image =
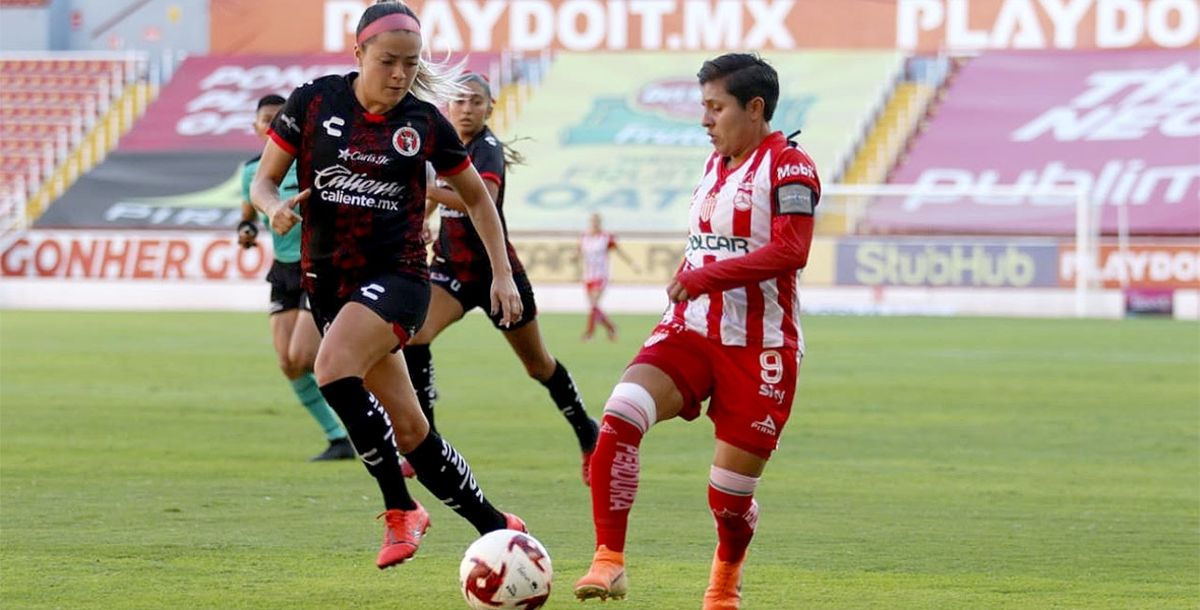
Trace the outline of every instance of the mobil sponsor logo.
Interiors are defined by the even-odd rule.
[[[1116,142],[1141,140],[1150,136],[1178,139],[1194,139],[1200,136],[1200,63],[1193,59],[1189,61],[1178,61],[1160,68],[1119,69],[1107,67],[1089,72],[1080,89],[1013,130],[1009,137],[1015,142]]]
[[[398,199],[405,193],[405,186],[392,182],[374,179],[364,174],[354,172],[341,165],[331,165],[315,172],[313,185],[318,190],[321,201],[342,205],[366,207],[388,211],[397,211],[401,208]]]
[[[776,173],[776,181],[779,182],[792,178],[803,177],[813,179],[817,178],[815,168],[806,163],[788,163],[777,166]]]
[[[1169,48],[1195,47],[1200,36],[1200,4],[1192,0],[899,0],[896,5],[896,46],[903,49],[948,49],[961,50],[1007,49],[1051,49],[1156,47]]]
[[[258,245],[248,249],[241,248],[231,233],[211,234],[148,231],[131,234],[127,232],[35,231],[27,232],[9,244],[0,254],[0,273],[5,277],[68,278],[112,280],[194,280],[213,281],[263,278],[272,260],[269,240],[259,240]]]
[[[1058,285],[1057,261],[1058,247],[1054,241],[934,241],[849,239],[838,243],[836,281],[840,285],[960,287],[1049,287]]]
[[[1192,244],[1136,244],[1123,248],[1110,244],[1101,246],[1088,268],[1088,274],[1107,288],[1123,287],[1157,289],[1200,289],[1200,246]],[[1079,258],[1073,245],[1063,245],[1059,257],[1059,283],[1064,286],[1073,285],[1079,270]]]
[[[414,8],[422,24],[422,32],[430,48],[452,52],[476,52],[498,50],[528,51],[550,49],[574,51],[616,50],[681,50],[792,49],[798,45],[794,34],[800,31],[801,6],[794,0],[721,0],[716,2],[688,0],[572,0],[471,1],[413,0],[407,3]],[[365,0],[325,0],[322,42],[326,52],[341,52],[353,48],[355,30],[364,8],[373,3]]]

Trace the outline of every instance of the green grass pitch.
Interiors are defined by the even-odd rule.
[[[792,418],[758,493],[763,511],[744,581],[745,609],[1200,608],[1200,325],[1160,320],[1090,321],[812,317],[804,321],[809,347]],[[204,313],[68,313],[0,311],[0,607],[13,609],[334,608],[462,609],[456,567],[474,531],[416,485],[413,493],[430,507],[434,526],[415,561],[384,573],[372,565],[381,534],[379,493],[359,464],[306,464],[324,441],[275,368],[264,315]],[[539,384],[527,378],[505,342],[477,315],[447,331],[434,347],[441,392],[439,426],[471,461],[486,492],[502,509],[520,513],[551,552],[557,577],[548,608],[579,608],[570,591],[591,556],[589,497],[579,482],[575,440]],[[715,537],[704,499],[712,428],[705,420],[658,425],[644,441],[642,487],[632,517],[629,549],[630,598],[603,608],[669,610],[699,607]],[[581,316],[547,315],[541,319],[551,350],[570,368],[595,414],[654,320],[653,316],[619,317],[621,342],[580,344]]]

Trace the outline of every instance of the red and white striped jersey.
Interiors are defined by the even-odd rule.
[[[820,194],[820,183],[812,159],[801,149],[789,143],[780,131],[768,136],[744,163],[735,168],[725,168],[725,159],[713,152],[691,202],[688,245],[678,279],[695,299],[669,306],[662,321],[677,324],[727,346],[776,347],[796,348],[803,354],[804,346],[799,320],[798,271],[806,264],[812,233],[813,214]],[[727,260],[727,264],[710,267]]]
[[[582,264],[582,282],[603,281],[608,281],[610,272],[609,261],[609,251],[616,247],[615,237],[611,234],[606,232],[586,233],[582,235],[579,246],[580,256]]]

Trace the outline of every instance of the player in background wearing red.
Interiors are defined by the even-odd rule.
[[[492,281],[487,251],[458,191],[442,179],[427,190],[427,215],[439,212],[441,226],[434,246],[431,270],[432,291],[429,314],[420,330],[404,349],[408,370],[427,420],[434,426],[434,405],[437,395],[430,344],[444,329],[461,319],[466,312],[476,307],[488,310],[488,287]],[[595,444],[598,425],[588,414],[581,395],[566,367],[552,356],[540,334],[534,292],[514,249],[505,236],[505,250],[523,307],[521,317],[506,322],[494,313],[490,318],[522,363],[528,375],[546,388],[559,411],[574,431],[582,457],[582,481],[588,485],[590,456]],[[480,75],[469,74],[460,79],[464,94],[448,103],[448,118],[470,154],[471,161],[484,182],[502,226],[507,166],[521,161],[520,155],[503,144],[485,123],[493,111],[493,100],[488,81]]]
[[[609,340],[616,341],[617,328],[600,308],[599,304],[610,278],[609,254],[613,251],[619,256],[637,273],[638,267],[631,257],[620,248],[614,235],[603,230],[601,215],[594,212],[589,219],[589,230],[581,236],[579,246],[580,262],[582,269],[581,274],[589,303],[589,315],[586,328],[581,339],[588,342],[593,337],[597,321],[604,327]]]
[[[504,249],[503,230],[493,205],[460,140],[433,103],[458,90],[453,78],[422,59],[420,25],[413,11],[400,2],[382,2],[367,8],[357,26],[355,56],[360,71],[323,77],[296,88],[273,123],[251,190],[251,202],[269,218],[272,230],[285,235],[301,218],[301,269],[314,320],[324,336],[315,360],[315,374],[323,396],[342,421],[368,472],[376,479],[384,500],[385,535],[376,563],[381,570],[411,558],[430,524],[428,513],[410,496],[400,470],[399,453],[414,467],[420,484],[482,533],[506,528],[525,530],[520,518],[497,511],[486,499],[467,462],[450,443],[431,430],[420,409],[399,350],[423,322],[429,301],[429,279],[423,230],[427,161],[460,193],[486,247],[491,264],[490,309],[507,323],[520,318],[523,309]],[[294,160],[300,193],[280,201],[279,186]]]
[[[798,320],[797,274],[807,263],[820,187],[814,164],[806,153],[768,125],[780,96],[777,72],[756,55],[727,54],[705,62],[698,74],[704,108],[703,123],[714,146],[691,202],[688,241],[684,261],[667,290],[672,305],[617,384],[605,407],[600,437],[593,456],[592,509],[597,546],[589,572],[574,585],[579,599],[624,597],[628,589],[624,554],[628,517],[638,489],[641,441],[654,423],[677,417],[690,420],[699,416],[702,401],[708,399],[707,415],[715,426],[715,448],[708,487],[708,504],[716,524],[718,541],[702,606],[706,610],[738,609],[742,569],[759,514],[753,495],[790,413],[804,343]]]

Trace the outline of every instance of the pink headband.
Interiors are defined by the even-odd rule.
[[[407,31],[420,34],[420,27],[418,21],[411,16],[403,13],[392,13],[376,20],[363,29],[357,38],[357,44],[361,46],[369,39],[381,33],[391,31]]]

